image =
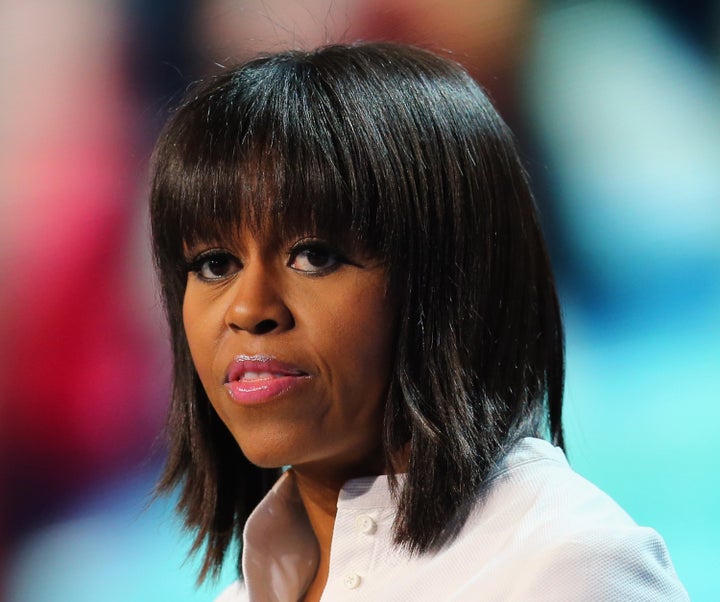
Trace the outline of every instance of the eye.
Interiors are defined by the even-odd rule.
[[[295,270],[306,274],[319,275],[327,274],[334,271],[344,263],[351,263],[336,250],[327,243],[319,240],[299,241],[290,251],[290,258],[288,262],[288,266]]]
[[[233,275],[239,271],[241,267],[240,261],[234,256],[228,252],[221,250],[209,250],[200,254],[190,262],[188,270],[196,274],[199,279],[205,281],[215,281],[224,279]]]

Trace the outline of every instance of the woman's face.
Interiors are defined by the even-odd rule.
[[[184,325],[194,364],[210,401],[250,461],[262,467],[295,466],[345,478],[378,472],[383,466],[381,439],[383,409],[392,363],[396,307],[388,295],[386,269],[366,256],[331,248],[325,241],[310,237],[278,243],[243,231],[229,248],[209,242],[187,250],[190,263],[183,308]]]

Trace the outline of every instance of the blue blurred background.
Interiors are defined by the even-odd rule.
[[[0,599],[9,602],[208,601],[235,577],[229,562],[219,581],[194,588],[196,561],[184,559],[189,543],[172,511],[172,499],[149,503],[163,456],[162,424],[168,395],[169,359],[148,249],[146,210],[148,157],[159,126],[190,80],[262,50],[354,39],[395,39],[450,51],[487,88],[517,135],[533,179],[558,278],[567,325],[566,421],[569,457],[575,468],[617,499],[638,523],[656,528],[665,538],[677,570],[694,601],[720,601],[720,518],[720,483],[717,426],[720,422],[720,2],[696,0],[534,2],[530,0],[165,0],[63,0],[41,3],[7,0],[0,7],[0,305]]]

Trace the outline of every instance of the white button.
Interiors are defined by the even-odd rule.
[[[361,532],[369,535],[375,533],[377,525],[374,519],[368,515],[365,514],[357,516],[356,521],[356,528]]]
[[[349,589],[355,589],[359,587],[361,582],[361,578],[358,574],[354,573],[350,573],[344,576],[344,585]]]

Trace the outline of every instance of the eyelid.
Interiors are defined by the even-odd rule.
[[[308,277],[320,277],[328,275],[336,271],[344,265],[361,266],[352,260],[334,244],[324,239],[312,237],[309,237],[298,240],[293,244],[288,252],[288,258],[287,263],[288,267],[301,274]],[[306,270],[292,266],[304,252],[314,252],[324,254],[332,261],[332,265],[311,270]]]
[[[201,265],[209,258],[220,255],[227,255],[232,256],[234,255],[227,250],[222,248],[208,248],[210,249],[205,249],[199,252],[192,252],[187,254],[185,260],[185,267],[188,272],[197,272]]]
[[[200,282],[211,283],[218,282],[226,280],[234,275],[242,266],[242,262],[231,252],[223,248],[210,248],[202,251],[198,253],[191,259],[186,262],[186,269],[188,273],[192,273]],[[238,270],[234,270],[230,273],[224,275],[208,277],[202,275],[202,270],[206,263],[213,259],[218,259],[227,261],[236,264]]]
[[[295,241],[291,246],[288,252],[289,256],[297,255],[298,253],[308,249],[313,250],[323,250],[341,256],[342,254],[336,246],[324,239],[312,237],[307,237]]]
[[[328,274],[337,269],[343,264],[363,268],[362,264],[351,258],[335,244],[323,238],[308,236],[295,241],[286,252],[288,257],[286,265],[292,269],[308,276],[320,276]],[[235,263],[241,269],[243,263],[233,252],[223,247],[205,248],[198,252],[194,249],[186,249],[187,253],[184,262],[185,273],[193,273],[196,277],[204,282],[222,281],[235,273],[210,278],[202,276],[202,272],[207,262],[213,259],[223,260]],[[316,271],[308,271],[294,268],[292,265],[300,254],[307,251],[325,253],[334,260],[335,264],[326,268],[320,268]]]
[[[288,251],[289,259],[288,263],[291,263],[293,258],[302,252],[308,250],[317,250],[326,252],[332,255],[341,263],[352,265],[358,267],[363,267],[353,259],[338,245],[326,239],[315,237],[305,237],[294,242]]]

